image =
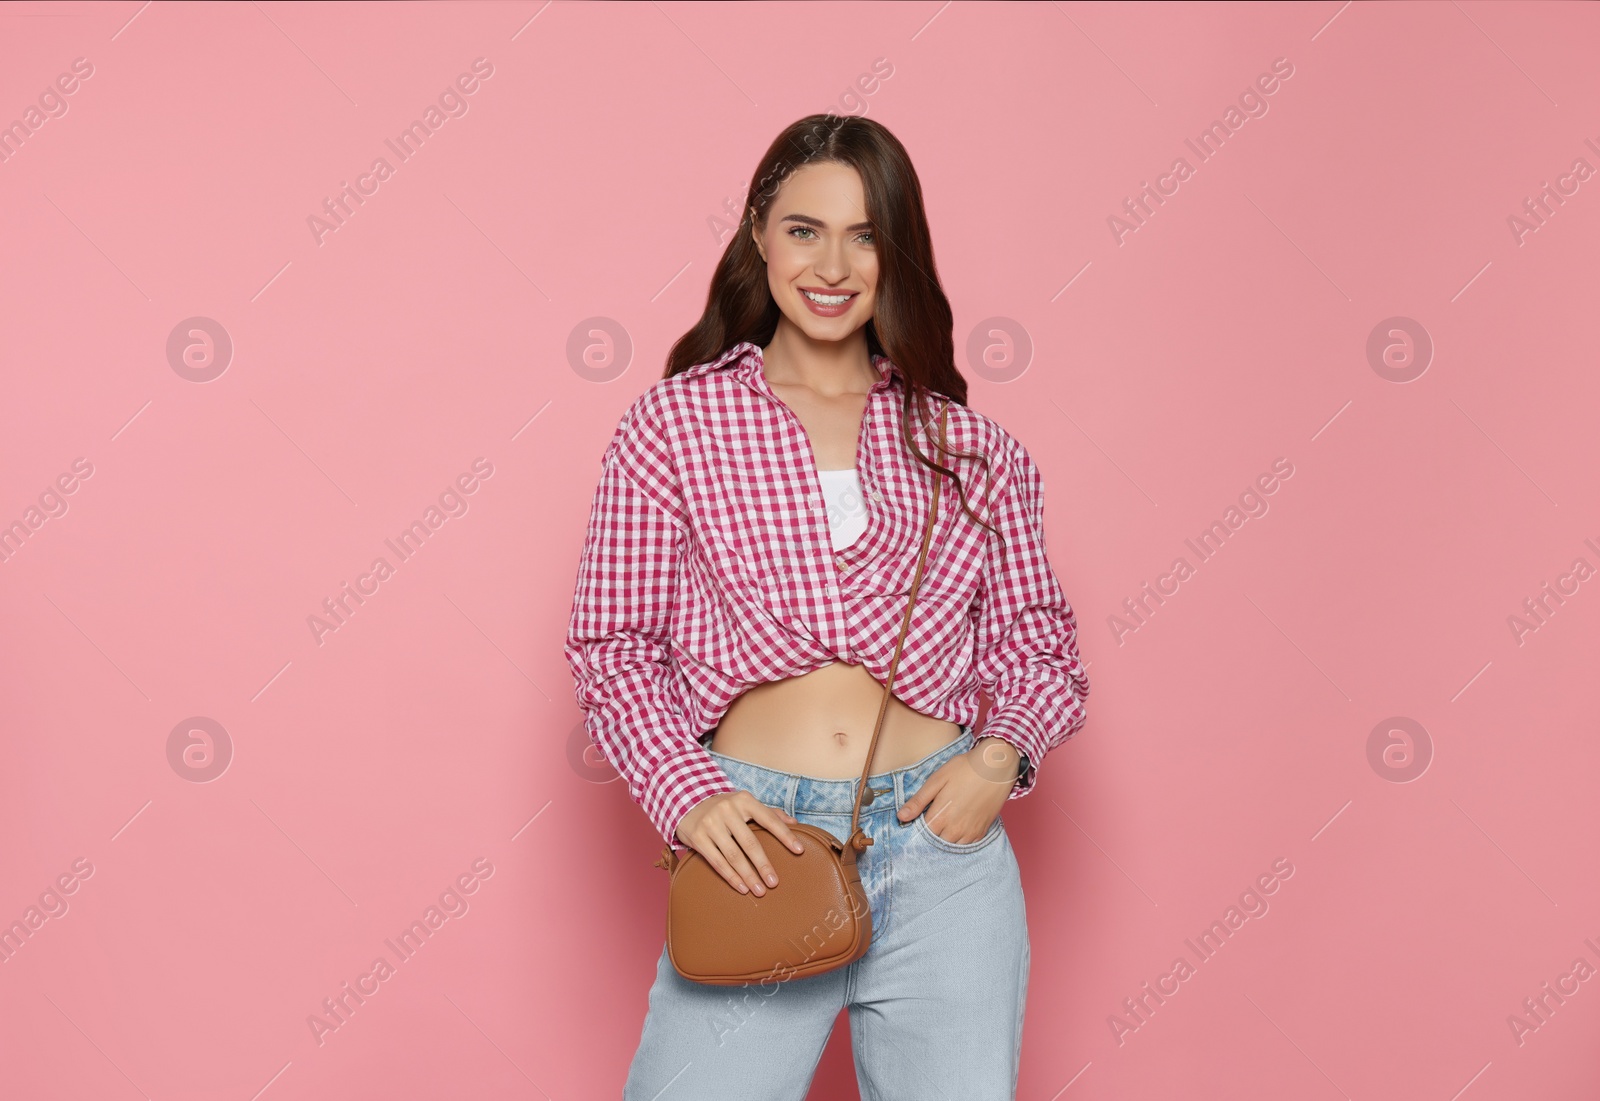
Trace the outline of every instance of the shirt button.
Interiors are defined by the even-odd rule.
[[[883,499],[882,495],[878,489],[875,487],[869,491],[869,495],[874,502],[882,503]]]

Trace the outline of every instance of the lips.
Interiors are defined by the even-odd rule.
[[[855,299],[862,292],[832,292],[816,288],[799,288],[801,299],[815,316],[829,318],[841,316],[850,310]],[[819,302],[810,295],[817,294],[836,299],[844,295],[844,300],[827,303]]]

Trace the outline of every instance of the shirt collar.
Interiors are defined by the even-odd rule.
[[[679,373],[683,376],[694,376],[720,370],[730,370],[742,381],[756,389],[771,392],[762,373],[763,359],[761,347],[753,342],[746,341],[734,345],[713,361],[692,366]],[[874,393],[898,383],[904,385],[904,375],[898,366],[884,354],[873,354],[870,359],[880,375],[879,380],[870,388],[869,393]]]

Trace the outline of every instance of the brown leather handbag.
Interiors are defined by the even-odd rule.
[[[856,856],[874,841],[858,826],[861,805],[873,801],[866,785],[920,584],[937,513],[942,474],[937,476],[908,604],[885,684],[884,693],[852,812],[848,844],[820,827],[802,823],[789,826],[805,850],[797,855],[759,824],[747,823],[772,863],[780,884],[761,897],[737,891],[695,850],[680,859],[669,843],[655,865],[670,872],[666,943],[671,962],[680,976],[700,983],[730,986],[816,975],[848,965],[865,954],[873,936],[870,909],[861,881]],[[943,441],[947,403],[940,412],[940,437]]]

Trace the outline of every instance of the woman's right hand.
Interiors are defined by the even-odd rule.
[[[756,836],[746,823],[754,820],[797,854],[803,851],[802,841],[787,827],[799,821],[782,809],[764,804],[747,790],[712,795],[696,803],[681,819],[676,831],[678,840],[697,851],[731,885],[742,893],[754,892],[757,897],[764,895],[767,886],[775,887],[779,881]]]

